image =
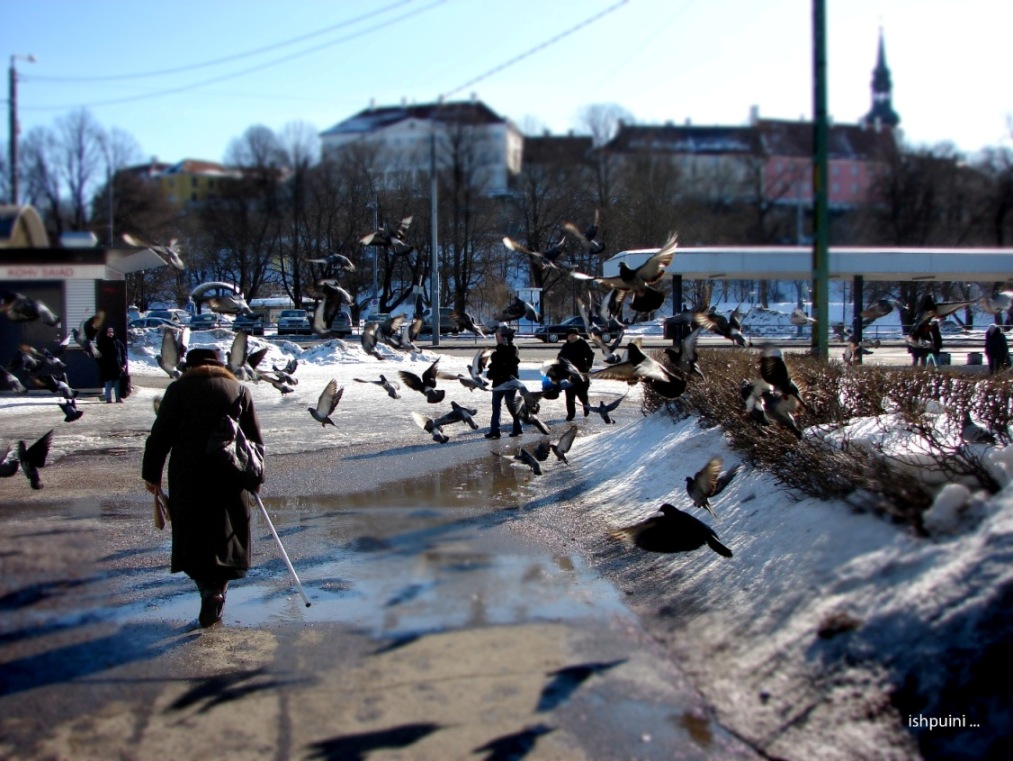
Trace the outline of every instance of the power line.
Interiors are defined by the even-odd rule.
[[[39,111],[60,111],[81,107],[85,108],[120,104],[161,97],[176,94],[223,81],[236,78],[282,64],[341,43],[348,42],[387,28],[392,25],[429,11],[438,6],[444,4],[448,0],[436,0],[428,5],[405,14],[390,21],[386,21],[346,36],[255,66],[236,72],[164,90],[120,98],[83,104],[52,106],[39,106],[26,108],[22,110]]]
[[[208,61],[162,70],[129,74],[90,76],[52,76],[38,75],[31,77],[32,81],[47,82],[90,82],[117,81],[162,76],[211,67],[254,56],[277,49],[285,47],[347,27],[386,13],[394,8],[411,3],[414,0],[400,0],[400,1],[371,12],[317,31],[259,48]]]
[[[440,96],[443,101],[451,96],[504,70],[565,38],[625,5],[630,0],[622,0],[598,13],[526,51],[453,89]]]

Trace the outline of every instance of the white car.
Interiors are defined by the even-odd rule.
[[[295,334],[312,335],[312,328],[309,316],[306,310],[300,309],[285,309],[280,312],[277,321],[277,335]]]

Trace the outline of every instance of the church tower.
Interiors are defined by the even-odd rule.
[[[891,101],[892,85],[890,71],[886,64],[885,47],[882,29],[880,29],[877,63],[873,73],[871,89],[872,93],[872,106],[870,112],[860,120],[862,124],[869,127],[887,127],[892,129],[899,124],[900,118],[892,107]]]

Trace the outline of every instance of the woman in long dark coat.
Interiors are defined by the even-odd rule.
[[[184,572],[195,581],[202,598],[200,625],[207,627],[219,620],[223,609],[228,581],[246,576],[251,561],[250,497],[248,493],[214,466],[206,455],[210,432],[235,402],[244,387],[226,368],[217,351],[210,349],[194,349],[187,354],[186,369],[181,377],[166,388],[146,444],[142,466],[142,476],[149,492],[155,493],[160,488],[164,463],[168,455],[169,509],[172,531],[171,573]],[[247,391],[242,394],[239,425],[251,442],[262,444],[262,437],[252,398]]]
[[[112,392],[115,391],[116,402],[122,402],[122,396],[120,386],[120,378],[127,368],[127,355],[126,348],[122,341],[115,336],[114,328],[109,325],[103,335],[99,336],[96,341],[96,347],[100,355],[97,360],[99,366],[100,378],[104,385],[104,396],[107,403],[112,403]]]

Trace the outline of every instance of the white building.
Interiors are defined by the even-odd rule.
[[[378,150],[377,166],[382,168],[385,187],[396,187],[408,178],[421,185],[427,184],[431,165],[431,143],[434,132],[437,140],[437,163],[441,169],[446,168],[456,155],[459,161],[464,161],[485,194],[492,196],[507,192],[510,177],[520,172],[523,149],[523,136],[514,124],[494,112],[483,103],[474,99],[470,101],[393,106],[371,107],[320,133],[323,158],[333,157],[343,149],[356,145],[365,145]]]

